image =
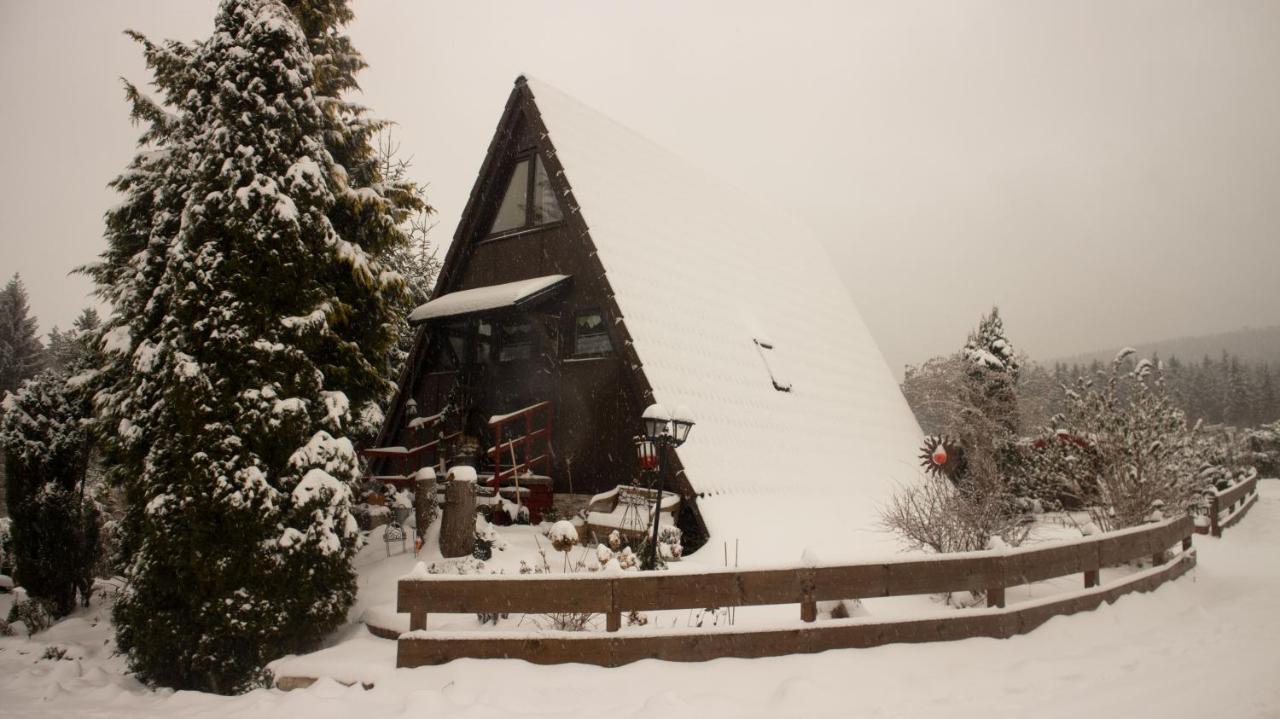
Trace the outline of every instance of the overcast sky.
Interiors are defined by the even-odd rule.
[[[447,245],[514,78],[523,71],[551,83],[744,189],[807,220],[822,238],[894,370],[956,348],[982,312],[999,303],[1013,343],[1041,358],[1166,337],[1280,323],[1280,2],[1035,2],[676,2],[441,3],[357,1],[351,35],[371,67],[361,75],[365,105],[399,124],[397,135],[439,213],[435,241]],[[117,202],[105,185],[131,158],[138,129],[130,126],[118,77],[147,81],[139,51],[120,31],[131,27],[156,38],[192,39],[210,33],[214,2],[0,0],[0,274],[22,273],[42,329],[69,323],[91,301],[87,279],[66,273],[102,251],[101,213]]]

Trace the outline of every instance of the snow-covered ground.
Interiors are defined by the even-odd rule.
[[[34,639],[0,638],[0,716],[194,716],[243,717],[304,715],[311,718],[361,716],[504,717],[509,716],[706,717],[847,716],[1166,716],[1280,717],[1280,480],[1259,482],[1260,503],[1221,539],[1196,537],[1200,565],[1191,573],[1148,594],[1129,595],[1095,612],[1054,619],[1031,634],[1004,640],[980,639],[925,645],[898,645],[756,660],[725,659],[696,665],[646,661],[615,669],[569,665],[542,667],[512,660],[458,661],[441,667],[394,670],[394,643],[363,635],[356,625],[345,630],[337,646],[345,663],[355,656],[368,657],[374,688],[346,687],[327,679],[298,691],[260,690],[238,697],[148,691],[125,675],[123,659],[112,656],[111,628],[101,607],[81,612]],[[362,583],[392,580],[400,562],[386,562],[362,572]],[[50,646],[66,648],[66,660],[42,659]],[[334,650],[309,658],[321,665]]]

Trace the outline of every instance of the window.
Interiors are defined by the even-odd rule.
[[[563,216],[544,164],[537,155],[518,161],[512,171],[511,176],[489,234],[498,234],[514,230],[562,221]]]
[[[489,361],[493,330],[492,324],[483,320],[473,322],[459,321],[440,326],[432,342],[433,346],[432,372],[451,372],[471,363],[482,364]],[[475,331],[475,357],[470,356],[469,349],[471,334]]]
[[[776,358],[771,362],[771,357],[773,354],[773,343],[758,338],[753,341],[769,375],[774,388],[779,391],[784,392],[789,392],[793,389],[791,383],[784,378],[778,371]]]
[[[533,345],[533,328],[529,320],[500,324],[500,344],[498,358],[499,362],[505,362],[531,358]]]
[[[591,355],[606,354],[612,351],[612,348],[603,314],[598,310],[588,310],[577,313],[575,323],[575,334],[574,355]]]

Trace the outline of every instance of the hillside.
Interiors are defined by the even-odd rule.
[[[1245,328],[1228,332],[1131,344],[1143,357],[1155,353],[1164,358],[1175,356],[1185,361],[1199,360],[1207,355],[1216,360],[1224,350],[1247,364],[1262,364],[1280,365],[1280,325],[1266,328]],[[1122,347],[1115,347],[1071,356],[1048,359],[1043,364],[1050,367],[1057,363],[1088,365],[1095,359],[1105,362],[1110,361]]]

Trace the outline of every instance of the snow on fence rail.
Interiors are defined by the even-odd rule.
[[[1258,499],[1257,490],[1258,475],[1256,469],[1249,478],[1225,490],[1216,491],[1210,498],[1208,533],[1215,537],[1220,537],[1224,529],[1237,523]],[[1225,509],[1226,517],[1221,515]]]
[[[646,573],[633,575],[499,576],[484,577],[409,575],[398,583],[398,611],[410,614],[411,631],[399,637],[397,663],[400,668],[439,664],[459,658],[520,658],[536,663],[579,662],[611,667],[646,658],[691,662],[720,657],[758,657],[895,643],[946,640],[978,636],[1005,637],[1029,631],[1054,616],[1090,610],[1131,591],[1148,591],[1190,569],[1196,563],[1191,544],[1195,525],[1189,516],[1081,540],[996,552],[981,552],[860,564],[747,570],[727,569],[696,573]],[[738,628],[699,633],[677,630],[619,631],[623,612],[782,604],[799,603],[802,626],[779,629]],[[964,590],[986,592],[988,607],[907,620],[879,621],[867,618],[832,620],[816,624],[818,601],[954,592]],[[427,631],[428,614],[434,613],[532,613],[587,612],[605,614],[607,632],[440,633]],[[1004,588],[1079,573],[1084,575],[1081,591],[1004,608]],[[1099,569],[1146,557],[1154,567],[1099,587]],[[1168,558],[1167,549],[1180,543],[1180,549]]]

